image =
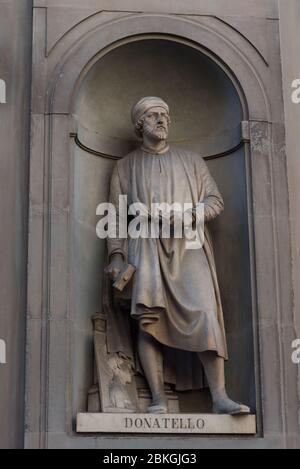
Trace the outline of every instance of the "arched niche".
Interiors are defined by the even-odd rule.
[[[105,242],[95,238],[96,208],[100,202],[107,201],[110,175],[115,161],[136,146],[130,118],[131,106],[141,97],[147,95],[157,95],[162,97],[170,104],[172,123],[170,139],[173,144],[193,149],[206,159],[224,197],[226,210],[211,226],[214,238],[216,259],[224,311],[230,358],[226,371],[229,392],[233,397],[251,405],[252,411],[256,411],[255,392],[253,327],[251,287],[247,195],[246,152],[243,144],[242,121],[246,119],[247,106],[241,99],[242,94],[223,69],[207,55],[196,48],[173,38],[138,38],[115,47],[97,60],[82,79],[73,102],[73,116],[76,139],[74,146],[74,199],[72,231],[73,235],[73,292],[75,344],[74,348],[73,397],[74,413],[85,408],[86,396],[92,380],[92,360],[91,315],[101,309],[101,284],[105,255]],[[210,411],[210,405],[207,393],[185,393],[180,396],[183,411]]]
[[[111,442],[111,436],[104,435],[87,438],[76,434],[74,420],[77,411],[85,410],[87,386],[92,376],[91,364],[92,346],[89,317],[100,304],[100,263],[95,263],[90,249],[85,244],[87,233],[91,243],[96,243],[93,255],[100,256],[104,246],[96,240],[94,206],[107,191],[95,170],[97,154],[82,151],[70,136],[79,131],[78,123],[72,114],[77,112],[79,91],[94,66],[107,54],[124,44],[141,39],[160,38],[183,43],[210,58],[234,85],[243,107],[244,151],[230,155],[223,159],[235,158],[241,166],[229,166],[218,172],[220,158],[208,161],[225,197],[226,211],[213,227],[218,270],[226,281],[222,287],[226,315],[234,319],[226,325],[230,344],[235,344],[230,338],[241,334],[240,341],[250,343],[253,334],[255,357],[255,385],[254,380],[252,347],[247,348],[249,354],[242,354],[231,346],[230,353],[237,361],[229,362],[227,378],[231,389],[249,385],[245,402],[256,385],[258,432],[254,437],[239,438],[243,447],[260,447],[286,445],[286,429],[292,415],[286,403],[293,400],[295,385],[286,390],[279,384],[286,382],[290,361],[290,349],[284,348],[290,329],[286,324],[294,324],[289,254],[290,242],[282,95],[282,81],[278,68],[279,58],[277,25],[267,31],[267,48],[271,52],[265,57],[253,46],[246,31],[239,31],[222,17],[116,12],[100,12],[80,22],[64,35],[45,58],[47,36],[46,11],[38,8],[34,20],[32,118],[30,180],[30,218],[29,229],[26,399],[27,403],[26,421],[27,447],[86,447],[106,448]],[[228,262],[221,261],[224,251],[235,244],[241,238],[246,246],[250,242],[252,302],[249,298],[249,289],[240,288],[243,278],[232,289],[231,270],[246,273],[245,286],[251,281],[245,267],[250,257],[237,255]],[[177,438],[170,435],[167,440],[170,447],[211,446],[211,438]],[[243,308],[231,315],[228,307],[235,295]],[[214,444],[231,447],[233,441],[215,436]],[[105,158],[102,172],[109,174],[114,161]],[[136,448],[137,437],[126,435],[126,446]],[[221,228],[220,224],[230,212],[232,223]],[[151,435],[152,445],[161,445],[161,436]],[[254,334],[247,318],[251,302]],[[86,192],[90,198],[90,203],[80,205]],[[236,210],[228,211],[229,204],[236,205]],[[87,271],[90,266],[88,277],[78,275]],[[229,177],[235,184],[224,184]],[[80,285],[82,297],[75,291]],[[296,384],[296,370],[291,381]],[[247,187],[247,208],[244,195]],[[249,230],[245,218],[248,214]],[[85,233],[77,229],[80,224]]]

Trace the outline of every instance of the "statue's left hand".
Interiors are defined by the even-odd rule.
[[[117,253],[112,256],[112,259],[110,263],[107,268],[106,266],[105,272],[111,279],[111,280],[115,281],[124,267],[124,262],[122,254]]]

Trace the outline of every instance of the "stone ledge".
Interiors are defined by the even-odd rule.
[[[208,414],[154,414],[106,413],[79,413],[77,416],[77,433],[135,433],[156,434],[160,433],[169,434],[225,434],[254,435],[256,432],[256,415],[235,416]]]

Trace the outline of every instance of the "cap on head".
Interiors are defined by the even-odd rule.
[[[160,107],[164,108],[167,112],[169,115],[169,107],[161,98],[157,97],[144,97],[135,104],[132,109],[131,116],[133,124],[134,124],[150,109],[154,107]]]

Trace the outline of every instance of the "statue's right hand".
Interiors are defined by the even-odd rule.
[[[117,253],[112,256],[112,259],[110,263],[107,267],[106,266],[105,272],[110,278],[111,280],[115,281],[122,270],[124,265],[124,262],[122,254]]]

